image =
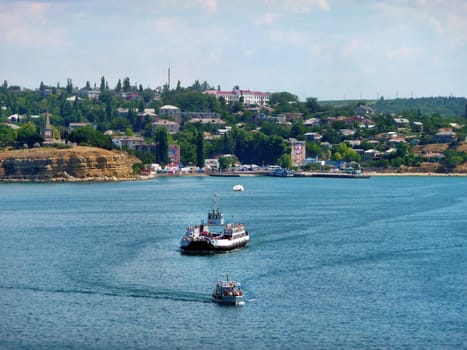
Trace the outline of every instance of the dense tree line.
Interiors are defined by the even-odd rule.
[[[402,113],[408,111],[413,111],[422,115],[439,115],[445,117],[463,116],[463,117],[467,118],[467,99],[463,97],[434,97],[412,98],[399,98],[386,100],[383,97],[376,101],[374,107],[377,113]]]

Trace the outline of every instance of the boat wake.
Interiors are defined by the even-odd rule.
[[[18,290],[42,293],[71,294],[81,294],[131,298],[165,299],[170,300],[190,302],[211,303],[211,299],[209,295],[199,293],[165,290],[155,290],[135,288],[124,288],[114,287],[106,289],[78,289],[56,288],[39,287],[19,286],[0,286],[0,289],[9,290]]]

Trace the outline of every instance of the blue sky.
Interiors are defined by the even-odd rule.
[[[66,85],[67,78],[71,78],[75,86],[83,87],[87,81],[98,86],[103,75],[113,88],[119,79],[129,77],[132,84],[155,88],[166,83],[168,67],[171,71],[171,85],[190,86],[196,79],[228,91],[237,84],[240,88],[270,92],[289,91],[304,101],[309,96],[321,100],[340,99],[448,96],[467,96],[467,0],[461,0],[239,0],[235,1],[221,0],[138,0],[126,1],[104,0],[68,0],[16,1],[0,0],[0,81],[29,88],[38,88],[41,81],[48,85]]]

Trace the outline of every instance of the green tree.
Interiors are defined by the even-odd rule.
[[[121,79],[118,79],[117,86],[116,84],[115,91],[116,93],[120,93],[122,89],[122,84]]]
[[[15,140],[16,140],[16,134],[15,130],[4,124],[0,124],[0,147],[4,147],[6,146],[13,145]]]
[[[79,145],[85,145],[97,147],[107,149],[112,149],[112,142],[109,136],[104,135],[103,133],[97,130],[90,126],[83,127],[73,130],[69,136],[69,140],[78,144]]]
[[[73,93],[73,87],[72,80],[73,79],[69,78],[67,80],[66,91],[68,95],[69,93],[69,95]]]
[[[336,130],[332,129],[326,129],[323,134],[322,140],[324,143],[324,141],[328,142],[332,144],[337,144],[341,142],[341,135],[336,132]]]
[[[37,129],[34,123],[32,122],[27,122],[27,123],[21,126],[18,130],[17,138],[17,142],[21,145],[26,145],[30,148],[34,146],[34,144],[43,142],[43,138],[41,136],[37,131]]]
[[[321,108],[316,98],[310,97],[306,99],[305,106],[308,112],[311,113],[315,113],[321,111]]]
[[[293,123],[290,134],[290,137],[292,137],[302,141],[304,140],[305,128],[304,124],[302,119],[298,119]]]
[[[285,105],[294,103],[298,102],[298,96],[292,94],[288,92],[279,92],[277,93],[272,93],[270,97],[270,104],[273,105]]]
[[[186,127],[185,130],[180,131],[175,135],[176,141],[180,146],[181,162],[184,164],[196,164],[196,139],[194,131],[194,125],[192,130],[188,130]]]
[[[287,169],[291,168],[292,164],[290,155],[286,154],[282,154],[277,160],[277,164],[283,168],[287,168]]]
[[[224,156],[219,158],[219,166],[221,171],[225,170],[229,168],[231,164],[231,157],[229,156]]]
[[[398,156],[397,156],[391,160],[391,164],[392,166],[397,168],[402,167],[400,166],[404,164],[404,159],[402,157]]]
[[[196,164],[199,168],[203,168],[204,167],[205,159],[205,150],[204,137],[202,129],[199,126],[198,128],[196,142],[196,156],[197,154]]]
[[[128,77],[124,78],[123,85],[123,91],[125,92],[129,92],[131,87],[130,84],[130,79],[131,78]]]
[[[443,165],[445,166],[446,170],[450,171],[454,170],[457,166],[461,164],[467,159],[467,155],[465,153],[456,151],[451,149],[449,149],[444,153],[445,157],[443,161]]]
[[[315,157],[322,158],[323,153],[321,147],[318,143],[314,142],[307,142],[306,145],[306,150],[307,156],[311,157]]]
[[[159,127],[156,131],[155,139],[156,145],[156,161],[163,166],[164,166],[169,163],[169,156],[168,152],[169,148],[169,142],[167,129],[163,127]]]
[[[336,161],[340,161],[343,160],[343,157],[341,153],[339,152],[334,152],[332,156],[332,160]]]
[[[105,77],[103,76],[101,77],[100,90],[101,92],[105,90],[106,88],[106,84]]]

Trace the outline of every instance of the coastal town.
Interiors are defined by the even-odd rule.
[[[374,0],[258,0],[254,1],[182,0],[93,1],[89,0],[0,0],[0,199],[0,306],[0,350],[80,349],[179,350],[204,349],[357,350],[385,349],[467,350],[467,0]]]
[[[160,88],[152,90],[130,84],[128,77],[111,90],[102,76],[100,88],[91,88],[89,81],[84,88],[74,87],[70,78],[66,87],[41,85],[37,90],[8,85],[6,81],[0,88],[0,176],[4,179],[14,179],[30,173],[22,162],[23,171],[14,166],[15,150],[26,152],[36,149],[69,149],[85,146],[124,152],[136,157],[129,167],[134,174],[149,177],[159,175],[245,175],[304,176],[312,174],[344,175],[381,174],[467,174],[467,103],[465,98],[431,98],[394,101],[378,100],[321,101],[308,97],[304,103],[288,91],[272,93],[235,87],[226,91],[195,80],[193,86],[172,88],[169,83]],[[72,169],[60,169],[60,173],[47,172],[47,178],[63,177],[63,171],[72,178],[83,177]],[[453,108],[446,110],[436,110],[440,105]],[[40,173],[35,162],[36,175]]]

